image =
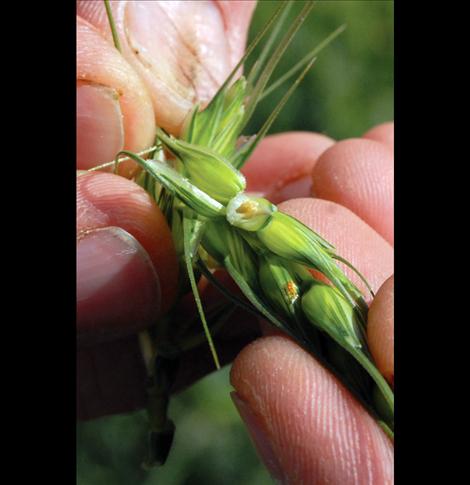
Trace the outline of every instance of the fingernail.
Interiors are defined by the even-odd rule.
[[[87,169],[97,164],[112,161],[118,152],[123,149],[124,137],[123,119],[117,92],[113,89],[102,86],[85,84],[77,86],[77,169]]]
[[[260,420],[251,410],[248,404],[242,399],[238,393],[234,391],[230,394],[235,406],[236,407],[250,434],[252,440],[260,458],[268,470],[274,480],[276,480],[281,484],[283,480],[283,476],[282,469],[263,426]]]
[[[92,230],[77,239],[77,312],[78,338],[80,344],[95,343],[131,334],[146,327],[158,318],[161,301],[159,279],[154,267],[146,251],[134,237],[118,226]]]

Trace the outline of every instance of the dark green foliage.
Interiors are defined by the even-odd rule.
[[[360,136],[373,125],[393,119],[393,62],[394,58],[393,1],[368,0],[360,1],[318,1],[313,10],[298,33],[288,51],[306,53],[340,25],[347,24],[346,30],[320,54],[311,71],[294,93],[271,129],[271,133],[294,130],[318,131],[337,139]],[[248,132],[255,132],[267,117],[283,92],[282,87],[259,104],[254,118],[248,127]],[[256,33],[269,17],[276,2],[261,1],[251,31]],[[276,79],[291,67],[299,59],[294,54],[283,57],[272,79]]]

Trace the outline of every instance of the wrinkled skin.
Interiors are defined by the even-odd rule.
[[[113,47],[101,2],[78,2],[77,26],[77,169],[82,169],[111,160],[119,149],[141,150],[153,144],[154,122],[177,134],[186,113],[194,102],[207,102],[242,53],[254,2],[112,2],[123,47],[122,56]],[[77,180],[77,231],[78,399],[79,417],[85,419],[137,409],[143,405],[145,373],[135,332],[148,326],[167,311],[175,300],[177,267],[169,229],[158,207],[143,190],[126,178],[109,173],[79,173]],[[258,321],[238,312],[215,341],[224,363],[234,361],[231,374],[234,402],[248,428],[260,456],[272,474],[286,484],[393,484],[393,445],[346,389],[309,354],[262,322],[262,338]],[[249,189],[263,194],[333,243],[341,254],[364,274],[377,294],[371,305],[368,337],[371,351],[385,377],[393,384],[393,122],[375,127],[358,139],[337,141],[316,133],[285,133],[265,138],[244,169]],[[181,389],[214,368],[206,344],[185,355],[174,390]],[[194,305],[188,296],[178,307],[181,320],[194,315]],[[202,291],[207,308],[220,299],[214,289],[208,286]],[[129,162],[120,175],[129,176],[135,167]],[[346,269],[352,280],[359,284],[356,277]]]
[[[97,84],[102,88],[123,93],[121,101],[114,104],[117,112],[121,104],[123,117],[109,116],[115,126],[121,124],[120,131],[124,133],[125,142],[130,150],[139,150],[144,145],[150,145],[154,132],[150,118],[154,115],[158,125],[174,134],[178,133],[187,113],[196,102],[206,104],[212,97],[243,54],[248,22],[254,7],[253,2],[183,2],[179,1],[163,2],[129,2],[121,1],[111,2],[115,20],[121,41],[122,56],[117,55],[102,2],[96,1],[77,1],[78,43],[78,80],[88,86]],[[102,123],[103,129],[113,143],[101,143],[102,150],[107,144],[112,160],[116,146],[123,140],[117,129],[112,131]],[[83,166],[84,161],[95,163],[91,153],[85,152],[79,162]],[[100,113],[105,111],[102,92],[94,97],[100,99]],[[130,101],[123,104],[127,96],[139,99],[139,103]],[[88,133],[79,129],[79,143],[82,135]],[[99,153],[103,160],[107,162],[105,154]]]

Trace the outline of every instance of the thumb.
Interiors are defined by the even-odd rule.
[[[111,161],[121,149],[125,149],[137,152],[149,147],[153,142],[155,117],[150,98],[144,85],[132,68],[112,45],[91,25],[81,18],[77,18],[77,169],[87,169],[97,164]],[[125,162],[120,168],[120,173],[129,175],[134,167],[134,162]],[[102,2],[88,2],[94,4]]]
[[[236,390],[233,396],[235,404],[250,433],[260,456],[273,476],[282,483],[297,484],[342,484],[393,484],[393,448],[391,443],[375,422],[340,383],[307,353],[286,337],[273,336],[260,339],[246,347],[235,360],[231,374],[231,381]]]
[[[115,24],[119,35],[123,57],[138,75],[145,85],[152,101],[157,124],[173,134],[178,134],[187,114],[198,101],[204,105],[210,100],[235,66],[243,53],[250,19],[255,6],[254,1],[190,1],[180,2],[158,1],[127,1],[119,0],[111,2]],[[103,3],[78,0],[77,13],[99,31],[112,44],[111,34]]]
[[[129,335],[148,326],[168,310],[176,295],[177,281],[177,260],[170,230],[161,211],[145,191],[131,181],[119,176],[107,173],[89,172],[77,176],[77,325],[78,337],[81,344],[91,344]]]

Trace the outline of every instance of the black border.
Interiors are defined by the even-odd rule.
[[[75,261],[75,150],[76,42],[75,1],[47,2],[23,2],[4,10],[4,101],[9,107],[4,118],[4,215],[5,311],[3,330],[4,368],[3,417],[12,437],[3,437],[9,457],[7,467],[22,477],[46,477],[47,482],[76,483],[76,454],[75,431],[76,406]],[[455,126],[462,122],[441,112],[443,103],[465,113],[458,78],[465,77],[465,54],[455,54],[467,30],[458,26],[460,11],[457,6],[395,1],[395,224],[396,418],[396,483],[427,483],[428,476],[438,483],[441,477],[451,484],[461,457],[457,450],[466,446],[454,441],[449,432],[459,431],[461,423],[466,421],[466,379],[456,382],[455,369],[465,365],[467,352],[465,299],[455,295],[456,283],[442,271],[450,265],[462,265],[460,246],[467,236],[451,228],[453,220],[443,224],[443,186],[449,186],[456,195],[459,176],[466,182],[464,156],[449,151],[449,145],[459,137]],[[455,456],[446,463],[445,448]],[[453,41],[452,46],[441,46],[447,37]],[[453,368],[443,369],[445,361],[453,362]],[[453,32],[443,32],[446,24]],[[457,308],[457,315],[448,311]]]
[[[76,281],[75,181],[76,29],[76,5],[74,0],[48,2],[20,2],[7,4],[2,12],[3,76],[3,116],[4,211],[7,215],[3,222],[4,264],[4,287],[3,348],[4,352],[2,397],[4,430],[8,429],[10,435],[2,434],[6,452],[5,468],[22,482],[43,478],[49,483],[76,483],[75,377],[76,373],[75,289]]]
[[[462,269],[463,259],[459,249],[466,237],[461,229],[465,215],[457,224],[454,219],[459,203],[450,209],[446,204],[468,190],[461,190],[458,184],[469,180],[463,171],[462,154],[457,155],[454,147],[459,138],[458,127],[467,124],[447,109],[452,107],[466,115],[462,100],[469,88],[458,84],[464,79],[469,84],[461,61],[469,55],[458,51],[469,42],[465,37],[469,28],[460,24],[467,18],[459,4],[449,5],[395,0],[395,357],[395,483],[461,483],[459,467],[469,460],[461,460],[467,447],[463,424],[466,420],[466,378],[458,379],[460,368],[467,369],[468,346],[465,304],[468,298],[457,296],[458,284],[451,273]]]

